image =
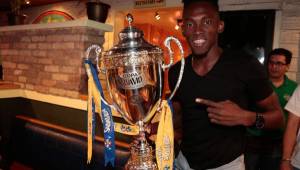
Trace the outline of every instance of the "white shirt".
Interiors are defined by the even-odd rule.
[[[294,91],[292,96],[289,100],[285,107],[286,110],[295,115],[299,117],[300,117],[300,86],[298,86],[295,91]],[[294,167],[299,168],[300,168],[300,137],[299,132],[297,136],[297,141],[296,146],[295,146],[293,155],[291,163]]]
[[[293,93],[292,97],[289,100],[285,107],[286,110],[299,117],[300,117],[300,86],[298,86]]]

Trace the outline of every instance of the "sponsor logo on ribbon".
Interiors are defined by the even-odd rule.
[[[102,112],[105,124],[104,131],[104,133],[108,133],[111,132],[111,128],[109,127],[111,127],[111,123],[110,116],[106,109],[103,109]]]

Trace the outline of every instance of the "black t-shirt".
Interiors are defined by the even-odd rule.
[[[185,59],[186,63],[181,83],[173,99],[175,101],[181,102],[182,112],[183,137],[180,149],[186,157],[189,163],[191,168],[198,170],[214,168],[224,165],[234,160],[244,152],[244,139],[245,127],[241,126],[235,126],[231,127],[214,124],[209,121],[206,106],[195,103],[195,99],[199,97],[216,101],[230,100],[236,103],[241,107],[248,110],[250,105],[269,96],[273,91],[269,83],[267,75],[263,67],[256,58],[252,57],[240,52],[234,52],[224,51],[222,55],[212,69],[205,76],[200,76],[195,73],[192,67],[191,60],[192,56],[189,56]],[[170,89],[173,90],[177,81],[180,68],[180,61],[169,70],[169,81]]]

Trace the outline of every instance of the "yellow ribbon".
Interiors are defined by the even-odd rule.
[[[160,107],[161,101],[162,100],[158,100],[155,104],[154,106],[148,115],[144,118],[143,122],[148,122],[158,110],[159,105]]]
[[[94,86],[93,79],[91,73],[91,72],[90,68],[88,64],[85,64],[86,70],[88,77],[88,130],[87,134],[88,138],[87,141],[88,145],[87,150],[87,163],[89,163],[91,162],[92,154],[92,142],[93,144],[92,136],[92,132],[93,128],[92,121],[93,117],[92,108],[93,90],[93,84]]]
[[[115,133],[116,132],[121,133],[127,135],[131,135],[135,136],[139,134],[139,130],[138,126],[134,125],[128,125],[120,123],[116,123],[115,121],[114,126]]]
[[[173,169],[174,149],[174,137],[173,126],[171,109],[166,100],[162,100],[162,107],[159,125],[158,124],[158,129],[156,141],[156,156],[158,168],[159,170],[163,170],[168,169],[166,170],[171,170]]]

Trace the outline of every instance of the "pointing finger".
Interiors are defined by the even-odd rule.
[[[207,99],[197,98],[196,97],[195,102],[198,103],[203,104],[208,106],[211,107],[221,107],[221,104],[218,103]]]

